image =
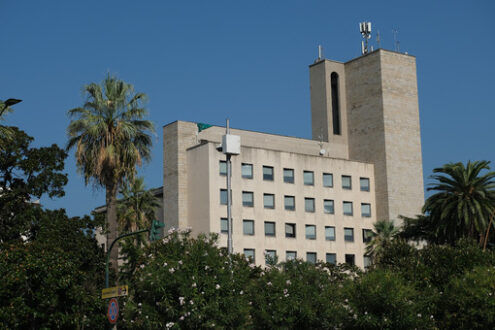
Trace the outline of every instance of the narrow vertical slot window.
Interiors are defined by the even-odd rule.
[[[333,130],[333,134],[336,135],[341,135],[340,114],[339,89],[339,77],[337,73],[333,72],[331,75],[331,85],[332,107],[332,114]]]

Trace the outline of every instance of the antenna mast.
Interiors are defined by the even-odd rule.
[[[363,22],[359,24],[360,28],[360,32],[364,40],[362,42],[362,55],[366,54],[369,52],[368,41],[371,37],[371,22]]]
[[[394,49],[396,52],[400,52],[400,43],[397,37],[398,33],[398,30],[396,29],[393,30],[394,40]]]

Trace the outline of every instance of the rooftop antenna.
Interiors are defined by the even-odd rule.
[[[322,60],[323,56],[323,49],[322,45],[318,45],[318,61]]]
[[[371,22],[362,22],[360,23],[359,24],[360,28],[360,32],[364,40],[362,42],[362,55],[367,54],[369,51],[368,45],[368,41],[371,37]]]
[[[378,29],[377,31],[376,38],[377,44],[377,48],[380,49],[380,40],[381,42],[380,37],[380,33]]]
[[[398,30],[396,29],[393,30],[394,40],[394,49],[396,52],[400,52],[400,43],[397,36],[398,34]]]

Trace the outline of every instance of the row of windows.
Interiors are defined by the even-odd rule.
[[[265,263],[269,263],[276,260],[277,256],[276,250],[265,250]],[[325,260],[327,263],[336,264],[337,262],[337,257],[336,253],[325,253]],[[316,252],[306,252],[306,261],[310,263],[316,263],[318,259]],[[254,263],[255,261],[255,249],[248,248],[244,250],[244,254],[247,258],[251,258]],[[345,263],[353,265],[355,264],[355,254],[345,254]],[[297,259],[297,251],[286,251],[286,261]],[[371,262],[370,257],[365,255],[364,258],[364,264],[365,268],[369,266]]]
[[[272,221],[264,221],[264,230],[265,236],[276,237],[276,223]],[[251,236],[255,235],[255,227],[254,220],[245,220],[243,222],[243,234]],[[311,240],[316,240],[317,236],[317,230],[316,225],[305,225],[305,238]],[[296,224],[292,223],[285,223],[285,238],[296,238]],[[335,226],[325,226],[324,229],[325,240],[330,241],[335,241],[336,239]],[[354,242],[354,228],[344,228],[344,241],[349,242]],[[366,243],[371,239],[372,233],[371,229],[362,229],[363,242]],[[221,218],[221,233],[228,233],[228,222],[227,218]]]
[[[249,179],[253,179],[253,164],[242,163],[241,168],[241,174],[242,178]],[[262,166],[263,181],[274,181],[274,168],[271,166]],[[288,168],[283,168],[283,179],[285,183],[294,183],[294,169]],[[314,185],[315,181],[314,176],[314,172],[305,170],[303,173],[303,179],[304,185]],[[333,173],[322,173],[322,183],[324,187],[333,187]],[[352,177],[348,175],[342,175],[341,179],[342,189],[352,189]],[[370,185],[369,178],[361,177],[360,180],[360,191],[370,191]],[[221,160],[219,166],[219,171],[220,175],[227,175],[227,166],[226,161]]]
[[[242,193],[242,204],[246,207],[254,207],[254,192],[244,191]],[[263,200],[264,208],[271,209],[275,208],[275,194],[263,193]],[[290,211],[295,211],[295,196],[284,195],[284,209]],[[324,213],[330,214],[334,214],[334,200],[326,199],[323,202],[323,207]],[[315,212],[315,198],[304,198],[304,206],[306,212]],[[353,216],[353,202],[349,201],[343,201],[343,215]],[[361,217],[371,217],[371,204],[367,203],[361,203]],[[227,189],[220,189],[220,202],[223,206],[227,204]]]

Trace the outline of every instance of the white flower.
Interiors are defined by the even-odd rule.
[[[268,281],[267,286],[272,286],[272,284],[273,283],[269,282]]]
[[[217,283],[215,287],[217,290],[220,289],[220,285],[218,284]]]
[[[197,287],[196,283],[194,282],[192,285],[193,288]]]
[[[167,238],[163,238],[162,242],[166,244],[167,243],[169,242],[169,239]]]
[[[183,264],[182,260],[179,260],[178,262],[181,266]]]
[[[183,297],[179,297],[179,301],[180,305],[184,305],[185,302],[184,301],[185,298]]]
[[[252,305],[252,302],[250,301],[249,300],[248,305]]]
[[[143,264],[141,264],[140,267],[142,269],[146,266]]]
[[[194,304],[193,300],[190,300],[189,304],[190,302],[190,305],[194,305]]]
[[[421,318],[422,315],[419,313],[417,315],[418,318]]]
[[[291,281],[289,280],[287,280],[286,283],[287,285],[291,285]]]
[[[207,264],[204,269],[207,270],[209,269],[209,266]]]
[[[182,321],[183,319],[184,321],[184,316],[182,316],[178,319]]]
[[[165,267],[168,265],[166,262],[162,265]]]
[[[174,273],[175,271],[175,269],[173,267],[169,269],[170,274],[171,273]]]
[[[172,227],[168,230],[168,234],[171,234],[175,232],[177,230],[173,227]]]
[[[283,290],[284,295],[288,293],[288,290],[286,289]]]
[[[169,322],[166,324],[166,328],[171,328],[174,324],[174,322]]]
[[[260,276],[264,276],[266,274],[262,271],[260,274]]]
[[[204,295],[204,291],[202,291],[201,294]]]
[[[149,317],[147,314],[146,316],[145,316],[147,320]]]
[[[242,289],[239,293],[240,295],[244,295],[242,294],[244,293]]]
[[[138,307],[141,307],[142,305],[142,303],[138,303]]]
[[[253,263],[250,263],[249,266],[252,270],[253,269],[257,266]]]
[[[151,254],[149,254],[148,257],[150,258],[154,255]]]

